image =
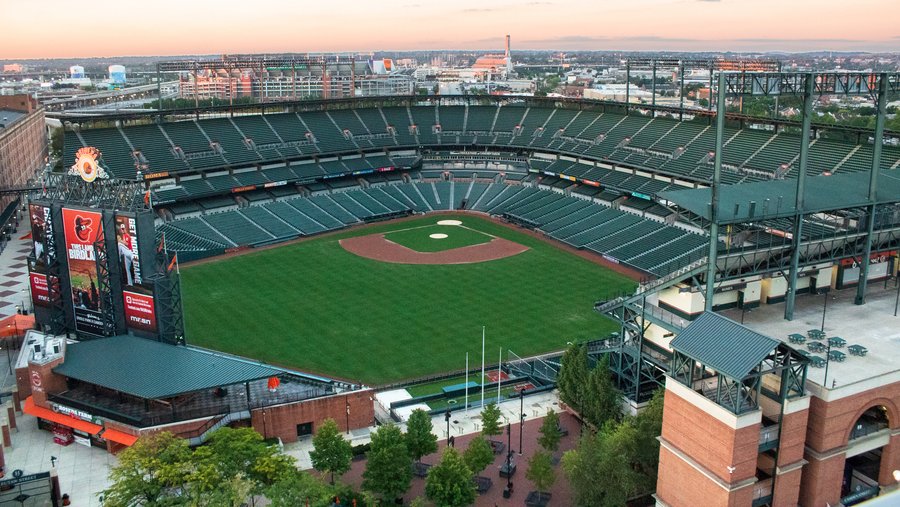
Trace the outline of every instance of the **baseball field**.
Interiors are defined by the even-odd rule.
[[[613,323],[592,311],[593,301],[609,291],[634,287],[635,283],[624,276],[536,238],[485,219],[470,215],[432,216],[386,223],[181,267],[187,342],[295,369],[375,385],[463,368],[467,351],[471,364],[480,363],[482,326],[486,326],[487,360],[496,363],[501,348],[525,356],[565,348],[566,342],[600,337],[615,329]]]

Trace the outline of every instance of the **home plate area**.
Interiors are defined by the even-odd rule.
[[[340,240],[340,245],[346,250],[358,256],[389,263],[410,264],[469,264],[495,260],[517,255],[528,250],[526,246],[467,227],[459,220],[440,220],[434,224]]]

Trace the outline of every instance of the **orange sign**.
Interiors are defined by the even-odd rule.
[[[98,178],[108,178],[108,176],[99,164],[101,153],[96,147],[82,147],[75,154],[76,162],[70,169],[68,174],[80,176],[84,181],[89,183],[94,181]]]

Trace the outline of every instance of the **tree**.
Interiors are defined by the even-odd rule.
[[[476,489],[473,480],[473,472],[467,467],[459,453],[454,448],[446,447],[443,453],[440,462],[429,470],[426,480],[425,492],[427,497],[439,506],[454,507],[460,507],[472,504],[476,497]]]
[[[432,432],[433,428],[431,417],[423,409],[414,409],[410,416],[407,423],[406,440],[407,447],[411,456],[416,462],[420,461],[422,457],[437,451],[437,436]]]
[[[319,479],[305,472],[297,471],[296,472],[266,488],[264,494],[271,503],[271,507],[294,507],[306,504],[306,499],[323,500],[331,496],[327,486]]]
[[[576,449],[566,452],[562,461],[564,469],[575,497],[575,503],[579,506],[617,507],[623,505],[640,490],[641,477],[633,468],[631,464],[636,434],[632,425],[627,422],[619,423],[610,422],[595,434],[584,434]]]
[[[582,417],[589,423],[598,428],[604,425],[606,421],[618,420],[621,415],[621,394],[613,383],[608,364],[608,360],[605,356],[590,373],[583,401]]]
[[[632,419],[636,432],[637,445],[635,447],[634,468],[642,477],[642,492],[650,492],[654,490],[657,482],[660,444],[658,438],[661,434],[664,398],[665,389],[657,389],[647,406],[636,416]]]
[[[547,492],[552,486],[556,479],[555,472],[553,468],[551,456],[546,451],[537,451],[529,460],[529,465],[526,474],[526,478],[531,481],[536,489],[540,493]]]
[[[557,383],[560,399],[579,413],[583,411],[583,398],[587,387],[589,376],[587,348],[582,344],[571,344],[563,356]]]
[[[252,484],[251,492],[260,493],[263,488],[294,472],[294,459],[286,455],[280,454],[275,446],[266,444],[261,435],[252,428],[237,428],[223,427],[212,433],[206,445],[196,449],[191,458],[192,465],[191,484],[195,495],[201,496],[206,493],[221,493],[223,484],[241,485],[240,481],[232,481],[237,477],[242,477]]]
[[[412,477],[412,460],[409,454],[404,436],[398,427],[393,424],[389,424],[380,428],[373,434],[365,471],[363,475],[363,488],[378,494],[384,499],[395,499],[399,497],[409,489]]]
[[[550,453],[555,452],[558,448],[562,436],[559,427],[559,417],[557,413],[552,410],[549,410],[543,421],[539,431],[541,435],[538,439],[538,442],[541,447]]]
[[[330,472],[330,484],[335,484],[334,478],[335,474],[341,475],[350,469],[352,458],[352,446],[341,434],[336,423],[333,419],[327,418],[321,425],[313,437],[313,444],[314,448],[310,453],[310,457],[314,469],[323,473]]]
[[[499,420],[501,413],[496,403],[488,403],[483,409],[481,413],[482,423],[482,429],[481,433],[486,436],[489,437],[501,434],[501,429],[499,424]]]
[[[190,470],[189,462],[191,453],[186,440],[176,437],[167,431],[141,437],[130,447],[121,452],[118,457],[118,464],[114,466],[110,472],[111,486],[103,492],[106,506],[112,507],[137,505],[154,506],[175,504],[177,499],[183,496]]]
[[[477,475],[485,469],[494,459],[493,449],[483,436],[478,435],[470,441],[464,453],[463,458],[466,464],[473,474]]]

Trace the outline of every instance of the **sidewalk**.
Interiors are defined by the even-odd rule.
[[[109,468],[117,464],[117,458],[104,449],[89,447],[73,443],[67,446],[61,446],[53,442],[53,435],[49,432],[38,429],[36,418],[25,414],[16,414],[17,430],[11,430],[12,447],[4,449],[8,477],[12,470],[20,469],[26,474],[51,471],[51,456],[56,458],[56,466],[62,493],[68,493],[72,500],[72,506],[83,507],[97,507],[101,506],[97,494],[111,485],[108,476]]]
[[[24,305],[31,313],[32,305],[28,277],[27,256],[31,253],[32,245],[30,240],[21,240],[20,238],[28,233],[28,217],[23,213],[16,232],[11,234],[11,239],[0,254],[0,319],[4,318],[17,313],[17,307]]]
[[[523,405],[526,421],[543,418],[549,409],[560,413],[557,391],[546,392],[524,397]],[[479,432],[481,421],[479,408],[470,408],[466,411],[461,409],[451,412],[450,432],[458,442],[461,437]],[[308,469],[312,468],[308,452],[313,449],[312,438],[308,437],[302,440],[285,445],[284,452],[297,459],[297,466],[301,469]],[[504,428],[508,423],[518,427],[519,417],[520,400],[516,398],[501,401],[499,407],[501,411],[500,423]],[[432,417],[433,433],[437,436],[439,441],[447,441],[447,423],[442,412]],[[348,438],[353,446],[369,443],[371,432],[376,431],[376,426],[363,429],[351,431]],[[492,399],[486,390],[485,397],[485,403],[496,400],[496,390]],[[472,396],[472,400],[480,400],[480,390],[477,396]],[[399,423],[400,429],[406,430],[405,423]]]
[[[494,460],[478,476],[490,478],[493,483],[488,491],[476,497],[474,505],[487,507],[500,506],[520,507],[525,505],[525,499],[534,487],[525,476],[529,459],[539,448],[537,441],[542,420],[547,408],[559,411],[555,393],[525,397],[525,411],[527,415],[521,436],[518,422],[511,424],[511,435],[504,433],[492,438],[507,444],[513,452],[511,458],[517,469],[509,480],[513,485],[511,498],[503,498],[503,491],[507,484],[507,478],[499,476],[500,466],[506,463],[506,452],[495,455]],[[462,453],[477,433],[474,429],[479,423],[477,409],[469,409],[469,415],[458,418],[454,415],[451,421],[451,431],[455,437],[455,448]],[[566,506],[572,504],[572,491],[559,463],[554,466],[556,481],[550,489],[551,497],[548,506]],[[580,423],[568,413],[561,413],[560,424],[569,433],[560,440],[559,450],[554,455],[555,461],[559,461],[565,451],[575,448],[578,443]],[[446,432],[446,423],[442,414],[433,418],[434,432],[439,435],[438,451],[422,458],[422,462],[431,465],[437,464],[447,443],[443,436]],[[353,485],[358,491],[362,484],[362,475],[365,470],[366,460],[353,460],[349,472],[340,477],[339,481]],[[407,505],[416,498],[425,496],[425,478],[414,476],[409,491],[402,497]],[[294,456],[305,456],[305,463],[298,463],[302,469],[309,467],[308,449],[313,446],[308,440],[290,445],[286,452]],[[519,399],[506,401],[500,405],[503,415],[516,417],[519,407]],[[369,441],[367,429],[365,436],[352,435],[353,446]]]

